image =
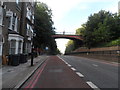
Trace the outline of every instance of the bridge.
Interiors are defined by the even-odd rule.
[[[56,32],[56,34],[51,36],[56,39],[59,38],[64,38],[68,39],[75,40],[83,41],[83,37],[79,35],[75,35],[74,33],[70,32]]]

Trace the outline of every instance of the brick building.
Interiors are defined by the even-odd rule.
[[[0,44],[2,49],[0,49],[2,53],[3,57],[3,62],[7,62],[6,61],[6,56],[10,55],[13,54],[11,55],[23,54],[27,54],[31,53],[31,39],[33,34],[34,24],[34,4],[35,6],[34,2],[18,2],[18,0],[14,1],[16,2],[4,2],[3,5],[6,8],[2,9],[4,13],[1,15],[0,16],[0,20],[2,21],[2,25],[1,25],[2,27],[1,32],[4,39],[4,44]],[[0,9],[1,11],[1,7]],[[3,19],[2,17],[3,15]],[[2,63],[4,64],[6,63]]]
[[[27,54],[31,53],[31,43],[32,45],[31,39],[33,36],[34,22],[34,7],[35,3],[33,2],[26,2],[22,3],[22,11],[23,9],[21,16],[21,32],[24,37],[23,52],[23,53],[27,53]]]

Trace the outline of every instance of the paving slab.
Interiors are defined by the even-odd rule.
[[[21,64],[17,66],[3,66],[2,69],[2,88],[13,88],[17,86],[21,86],[19,85],[23,83],[21,82],[25,82],[23,81],[29,77],[27,76],[30,76],[37,68],[38,67],[43,63],[41,62],[43,62],[49,57],[47,56],[43,55],[45,56],[39,56],[36,58],[34,58],[34,66],[30,66],[31,64],[31,60],[28,60],[28,62]]]

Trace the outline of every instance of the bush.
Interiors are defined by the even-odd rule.
[[[110,42],[107,44],[105,45],[108,46],[115,46],[120,45],[120,38],[115,40],[114,40]]]

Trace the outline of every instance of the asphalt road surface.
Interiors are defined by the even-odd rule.
[[[25,83],[21,88],[57,88],[88,88],[98,90],[108,88],[114,90],[118,90],[118,64],[114,63],[109,63],[104,61],[100,61],[93,59],[94,60],[81,57],[71,56],[64,56],[59,55],[61,56],[50,56],[40,67],[33,75],[30,79],[25,82]]]
[[[27,89],[30,88],[89,88],[89,90],[93,90],[83,79],[83,78],[79,76],[79,73],[76,74],[76,73],[73,68],[68,66],[64,61],[57,56],[50,56],[40,67],[33,75],[30,79],[25,82],[25,83],[21,88]]]
[[[95,84],[98,88],[118,88],[118,64],[114,63],[110,63],[103,61],[94,60],[80,57],[72,56],[60,56],[61,58],[71,65],[79,72],[84,76],[85,81],[90,81]]]

